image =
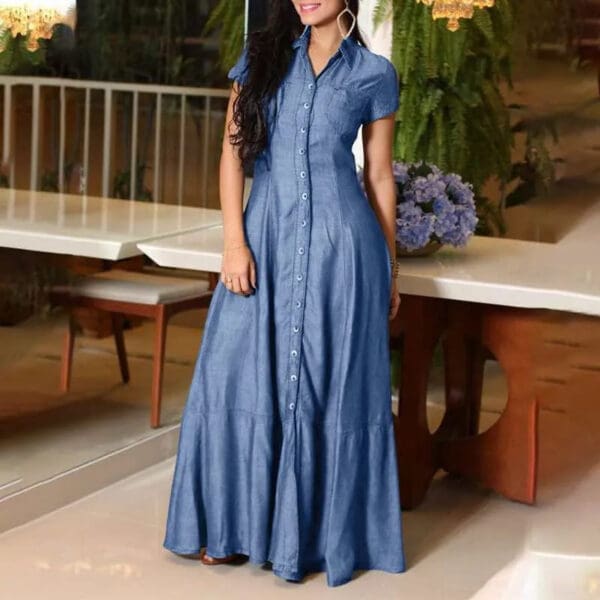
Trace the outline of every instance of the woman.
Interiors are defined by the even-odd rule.
[[[394,274],[395,189],[391,155],[393,123],[399,95],[396,71],[389,60],[366,49],[355,23],[359,0],[278,0],[273,3],[267,28],[252,34],[228,77],[234,80],[220,165],[220,189],[224,226],[223,268],[207,316],[202,343],[183,416],[164,546],[177,554],[200,554],[204,564],[218,564],[246,554],[253,563],[271,562],[274,574],[291,581],[300,581],[306,573],[325,570],[329,587],[350,581],[354,569],[378,569],[396,573],[404,571],[399,490],[391,407],[388,318],[394,318],[400,302]],[[367,195],[360,188],[351,147],[362,124]],[[243,168],[253,162],[254,178],[246,209],[242,211]]]

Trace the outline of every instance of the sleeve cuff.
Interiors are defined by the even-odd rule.
[[[248,61],[247,58],[247,48],[245,45],[242,51],[236,62],[230,69],[227,74],[228,79],[237,81],[243,84],[246,82],[247,76]]]
[[[397,111],[399,107],[399,85],[397,73],[393,63],[386,59],[387,63],[387,68],[383,75],[381,80],[367,105],[366,113],[363,119],[363,124],[367,124],[393,113]]]

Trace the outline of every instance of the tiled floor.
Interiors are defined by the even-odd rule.
[[[0,499],[4,496],[97,458],[156,433],[149,425],[149,404],[152,368],[153,323],[147,322],[125,333],[131,376],[129,384],[121,384],[112,338],[96,339],[78,337],[74,357],[72,382],[69,394],[62,393],[59,388],[60,352],[65,325],[63,314],[51,318],[34,320],[13,329],[2,329],[2,340],[12,339],[0,349],[0,383]],[[186,320],[196,326],[170,325],[167,340],[167,357],[165,361],[162,412],[162,425],[177,425],[185,401],[201,336],[204,311],[186,312]]]

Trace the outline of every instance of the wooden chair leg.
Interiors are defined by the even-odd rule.
[[[462,439],[441,441],[439,447],[441,464],[446,471],[471,478],[511,499],[531,504],[535,502],[537,478],[538,438],[538,419],[539,411],[534,384],[534,359],[536,343],[539,338],[540,317],[533,311],[490,306],[484,310],[482,343],[492,351],[505,371],[509,388],[507,405],[499,420],[489,429],[483,433]]]
[[[75,336],[76,325],[74,316],[70,311],[69,313],[67,328],[64,338],[62,354],[61,359],[60,388],[62,392],[66,392],[69,390],[70,384]]]
[[[151,402],[151,427],[156,428],[160,426],[160,420],[162,393],[162,384],[163,376],[168,316],[165,304],[157,306],[157,312],[155,333],[153,367]]]
[[[114,337],[119,364],[122,382],[124,383],[128,383],[130,379],[128,364],[123,332],[123,315],[116,313],[111,313]]]

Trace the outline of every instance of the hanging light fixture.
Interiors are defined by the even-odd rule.
[[[456,31],[459,27],[459,19],[471,19],[475,8],[488,8],[494,6],[496,0],[417,0],[417,2],[422,3],[427,6],[433,6],[432,15],[434,19],[446,18],[448,21],[447,28],[451,31]]]
[[[38,38],[51,38],[54,25],[62,22],[74,28],[76,17],[76,0],[25,0],[20,2],[16,0],[0,0],[0,29],[2,33],[9,29],[13,37],[19,34],[28,38],[27,46],[30,51],[38,49]]]

